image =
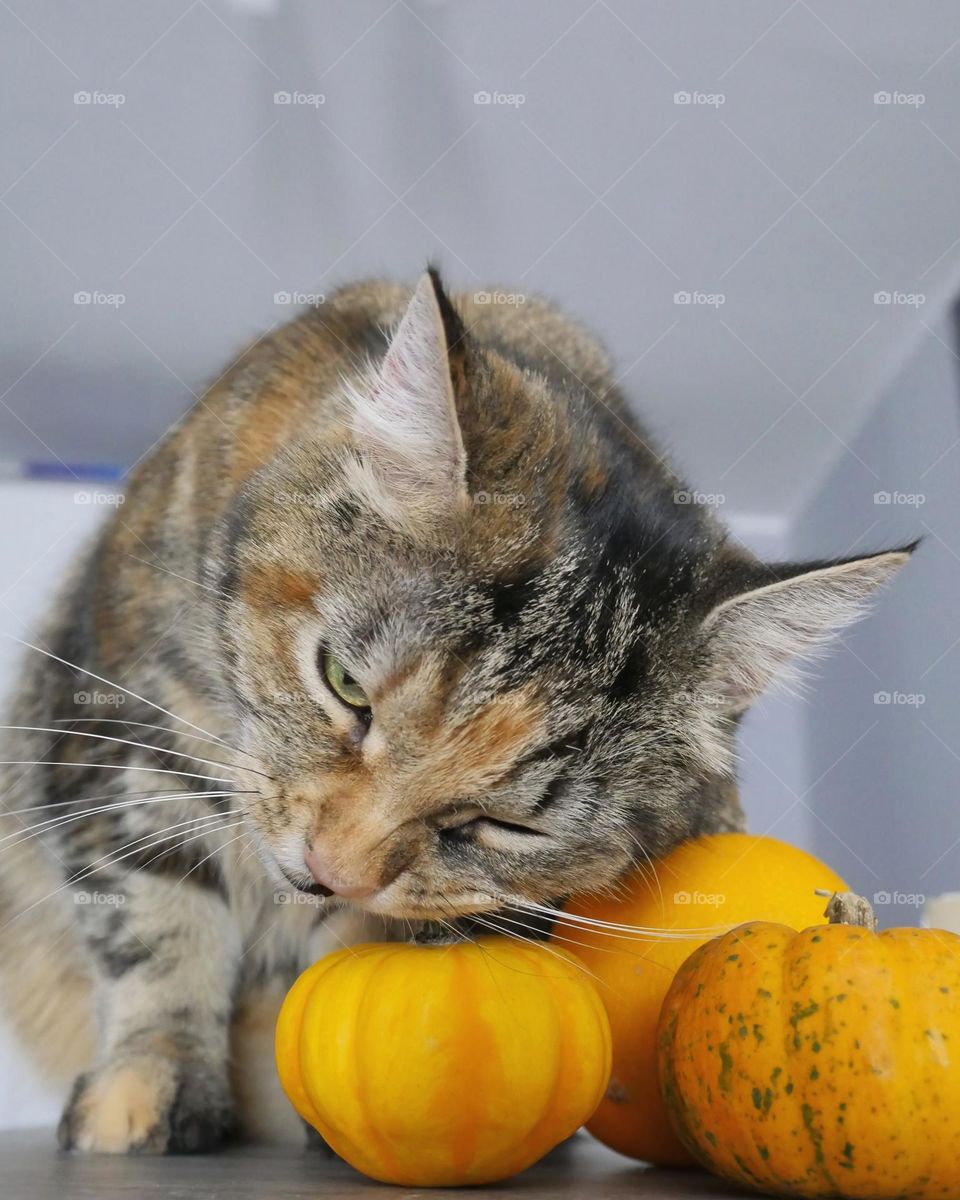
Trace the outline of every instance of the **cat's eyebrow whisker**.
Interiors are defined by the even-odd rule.
[[[118,800],[108,804],[87,809],[77,813],[72,813],[55,817],[20,828],[0,838],[0,846],[12,839],[20,839],[13,844],[18,845],[44,831],[48,831],[94,815],[133,807],[150,805],[180,799],[190,799],[199,793],[187,792],[148,799]],[[222,797],[234,796],[234,792],[207,793],[209,796]]]
[[[225,762],[221,760],[210,760],[167,747],[153,745],[134,740],[78,730],[65,730],[53,727],[43,727],[20,725],[0,725],[0,730],[32,732],[43,732],[65,736],[81,737],[130,746],[152,752],[174,755],[185,760],[204,765],[222,766],[244,771],[260,776],[273,782],[273,778],[265,773],[253,768]]]
[[[99,682],[122,691],[179,722],[213,739],[229,749],[234,749],[228,743],[211,732],[197,725],[126,687],[42,648],[10,634],[4,634],[6,638],[22,646],[33,650],[48,658]]]
[[[202,736],[198,734],[175,729],[165,725],[115,718],[87,717],[89,718],[70,717],[68,718],[53,718],[51,722],[55,725],[71,723],[78,724],[85,723],[108,724],[115,724],[125,726],[134,726],[163,731],[178,737],[190,738],[197,741],[230,749],[234,752],[253,758],[257,758],[252,752],[232,746],[225,742]]]
[[[95,769],[106,769],[130,771],[142,771],[158,774],[168,774],[181,777],[201,779],[208,782],[223,783],[238,786],[238,781],[223,778],[153,766],[140,766],[124,764],[113,764],[67,761],[33,760],[0,760],[0,766],[15,765],[71,767],[82,770]]]

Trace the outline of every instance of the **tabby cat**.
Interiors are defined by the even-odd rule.
[[[382,281],[349,286],[248,348],[131,475],[124,501],[77,565],[25,661],[4,750],[0,942],[3,998],[22,1039],[52,1071],[77,1075],[58,1133],[63,1147],[119,1153],[205,1150],[236,1131],[286,1137],[287,1107],[254,1065],[267,1055],[277,1002],[298,970],[326,949],[375,922],[375,936],[454,934],[508,919],[517,933],[573,890],[613,889],[624,872],[693,835],[741,826],[733,766],[736,719],[790,659],[819,648],[909,556],[909,548],[845,561],[767,566],[734,545],[711,511],[691,499],[629,411],[597,341],[544,301],[510,307],[447,294],[432,270],[412,290]]]

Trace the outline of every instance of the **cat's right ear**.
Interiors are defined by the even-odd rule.
[[[392,339],[372,385],[352,391],[352,427],[360,459],[351,472],[354,485],[393,525],[408,526],[413,521],[438,519],[466,501],[466,457],[453,392],[448,347],[449,329],[454,313],[435,272],[427,272],[420,279]]]
[[[864,612],[874,591],[894,575],[908,560],[916,544],[855,559],[818,563],[769,565],[743,562],[730,568],[720,580],[718,600],[703,622],[701,630],[709,660],[707,690],[713,701],[731,715],[744,711],[777,676],[783,676],[795,659],[812,656],[827,645],[834,636]]]

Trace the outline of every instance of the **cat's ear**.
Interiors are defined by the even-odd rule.
[[[455,402],[451,373],[450,348],[462,341],[462,325],[435,272],[430,271],[421,276],[371,385],[353,393],[352,427],[366,477],[362,488],[387,516],[409,519],[417,515],[439,515],[462,503],[466,494],[466,458]]]
[[[814,654],[825,646],[835,634],[862,615],[874,590],[888,580],[909,558],[916,544],[904,548],[840,562],[768,566],[742,564],[720,590],[727,594],[709,612],[702,625],[710,665],[707,688],[712,700],[729,713],[741,712],[796,659]]]

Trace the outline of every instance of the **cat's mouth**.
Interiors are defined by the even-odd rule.
[[[334,895],[333,890],[311,879],[294,877],[281,865],[280,869],[287,882],[299,892],[320,898],[325,899]]]

